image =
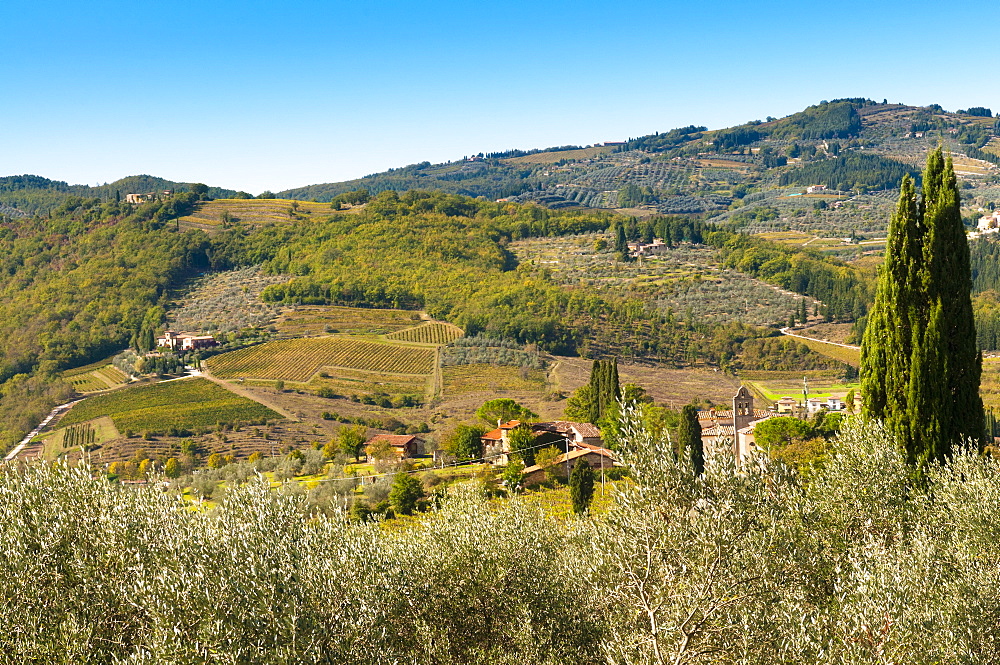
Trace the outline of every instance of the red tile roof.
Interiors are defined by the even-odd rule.
[[[404,447],[415,440],[419,440],[418,437],[411,435],[400,435],[378,434],[367,441],[366,446],[381,441],[385,441],[394,447]]]

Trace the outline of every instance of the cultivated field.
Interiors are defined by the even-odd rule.
[[[448,344],[463,336],[463,331],[456,326],[447,323],[429,322],[412,328],[405,329],[385,335],[387,339],[414,343],[438,345]]]
[[[804,344],[813,350],[819,353],[835,359],[854,367],[859,367],[860,363],[860,350],[837,345],[837,344],[828,343],[818,340],[799,337],[794,337],[795,340]]]
[[[73,386],[78,393],[89,393],[105,390],[123,385],[128,381],[128,377],[121,371],[106,361],[67,371],[62,374],[62,378]]]
[[[322,335],[327,333],[378,334],[390,333],[413,325],[421,320],[421,315],[417,312],[407,310],[358,308],[334,306],[296,306],[284,309],[272,326],[282,336]]]
[[[784,396],[789,396],[798,399],[802,397],[804,377],[808,385],[808,396],[822,398],[835,396],[843,398],[849,390],[859,388],[860,384],[856,382],[844,382],[839,372],[831,370],[812,370],[795,372],[743,372],[742,377],[748,385],[765,398],[773,402]]]
[[[64,426],[86,422],[105,416],[110,417],[119,432],[164,432],[173,428],[194,430],[214,427],[221,422],[258,422],[281,419],[280,415],[259,403],[239,396],[206,379],[193,378],[132,387],[101,395],[91,397],[73,407],[58,424]]]
[[[209,231],[220,230],[225,227],[234,224],[251,227],[277,223],[286,223],[319,219],[334,214],[329,203],[319,203],[281,199],[219,199],[199,204],[193,214],[179,218],[179,225],[183,228],[197,228]],[[228,222],[224,219],[226,215],[230,216]]]
[[[730,375],[707,369],[668,369],[619,362],[619,373],[621,384],[634,383],[644,388],[657,403],[677,410],[695,400],[707,400],[717,404],[731,404],[733,396],[739,388],[739,382]],[[571,357],[558,357],[551,371],[551,377],[555,389],[567,395],[588,382],[593,361]]]
[[[328,388],[340,395],[359,395],[375,393],[384,393],[390,395],[410,395],[429,397],[434,392],[430,375],[397,374],[380,372],[369,372],[339,368],[329,368],[329,371],[321,371],[308,382],[309,389]]]
[[[77,451],[83,446],[95,447],[121,436],[110,417],[101,417],[93,420],[63,427],[44,437],[43,442],[43,458],[53,460],[65,454]]]
[[[323,367],[356,369],[365,371],[401,374],[429,374],[433,369],[435,351],[431,348],[382,343],[347,337],[330,336],[326,337],[280,340],[215,356],[208,360],[208,367],[218,377],[227,379],[252,378],[306,382]]]
[[[595,147],[572,150],[548,152],[544,152],[503,160],[509,164],[551,164],[568,159],[574,160],[589,159],[612,152],[613,146],[595,146]]]
[[[481,364],[450,366],[442,368],[443,384],[443,395],[447,397],[474,393],[489,392],[493,393],[542,391],[546,388],[545,373],[540,370],[507,366],[497,366]]]

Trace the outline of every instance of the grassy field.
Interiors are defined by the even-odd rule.
[[[106,361],[67,371],[62,374],[62,378],[73,386],[76,391],[82,393],[87,393],[105,390],[123,385],[128,381],[128,377],[120,370]]]
[[[1000,358],[991,357],[984,358],[983,362],[980,393],[985,407],[1000,410]]]
[[[474,364],[472,365],[450,366],[442,368],[444,396],[452,396],[486,391],[501,392],[542,391],[545,387],[545,373],[539,370],[522,369],[517,367]]]
[[[597,146],[589,148],[583,148],[576,150],[572,150],[548,152],[544,152],[503,160],[509,164],[552,164],[567,159],[579,160],[582,159],[589,159],[612,152],[614,148],[613,146]]]
[[[440,345],[448,344],[463,336],[463,331],[456,326],[450,324],[437,322],[428,322],[412,328],[408,328],[386,335],[387,339],[414,343]]]
[[[196,429],[213,427],[220,422],[251,422],[282,418],[279,414],[256,402],[239,396],[205,379],[194,378],[133,387],[89,398],[73,407],[59,423],[64,426],[90,421],[105,416],[110,417],[119,432],[165,431],[171,428]]]
[[[747,384],[767,399],[773,402],[787,395],[798,399],[802,396],[803,386],[803,378],[807,379],[809,391],[808,396],[822,398],[833,396],[843,397],[851,389],[857,390],[861,384],[855,382],[849,383],[843,382],[838,372],[829,370],[814,370],[795,372],[746,372],[741,376]]]
[[[102,417],[92,420],[63,427],[44,437],[43,442],[44,447],[43,458],[53,460],[69,452],[78,450],[81,444],[95,446],[117,438],[121,436],[110,417]]]
[[[192,214],[179,218],[179,225],[183,228],[197,228],[210,231],[223,229],[223,215],[229,214],[231,222],[252,227],[276,223],[288,223],[323,218],[333,213],[329,203],[319,203],[278,199],[219,199],[199,204],[197,208]]]
[[[860,349],[849,348],[813,339],[807,339],[800,337],[794,337],[795,340],[804,344],[813,350],[817,352],[855,367],[859,367],[860,363]]]
[[[418,312],[394,309],[378,309],[331,306],[297,306],[283,311],[272,325],[281,336],[319,335],[331,332],[359,334],[385,334],[409,327],[420,321],[421,317]]]
[[[435,351],[429,348],[377,342],[354,338],[331,336],[326,337],[280,340],[212,357],[208,362],[209,369],[220,378],[233,379],[242,377],[307,382],[323,367],[334,367],[400,374],[430,374],[433,369]]]

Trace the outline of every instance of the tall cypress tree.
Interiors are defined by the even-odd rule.
[[[704,456],[703,443],[701,437],[701,428],[698,418],[696,406],[689,404],[683,407],[681,415],[678,433],[678,444],[679,454],[687,456],[697,476],[704,472]]]
[[[968,246],[960,214],[958,189],[951,159],[945,160],[940,147],[929,155],[923,178],[923,194],[918,202],[912,179],[904,176],[897,208],[890,223],[885,261],[880,273],[875,299],[863,340],[861,366],[864,414],[883,420],[906,451],[908,460],[919,467],[929,460],[945,459],[953,447],[969,439],[981,443],[985,426],[982,403],[978,393],[982,358],[977,350],[971,300],[971,276]]]

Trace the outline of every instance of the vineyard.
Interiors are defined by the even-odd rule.
[[[486,392],[492,395],[508,392],[537,392],[545,389],[545,372],[534,369],[480,364],[443,367],[444,396],[455,396]]]
[[[271,327],[280,335],[289,337],[333,333],[372,334],[385,334],[409,327],[420,321],[420,313],[407,310],[361,308],[334,306],[300,306],[286,308]]]
[[[105,416],[110,417],[120,432],[165,432],[175,429],[195,430],[214,427],[221,422],[258,422],[280,419],[281,415],[258,403],[239,396],[205,379],[194,378],[133,387],[89,398],[73,407],[61,421],[60,425],[74,425]]]
[[[387,339],[414,343],[440,345],[448,344],[463,336],[462,329],[450,324],[437,322],[430,322],[415,327],[402,330],[386,335]]]
[[[328,372],[324,371],[312,377],[308,384],[310,389],[329,388],[337,394],[345,396],[381,393],[393,395],[412,395],[425,397],[432,394],[431,375],[396,374],[381,372],[370,372],[340,368],[332,369]]]
[[[211,371],[221,378],[229,379],[247,377],[306,382],[323,367],[333,367],[402,374],[430,374],[433,368],[435,353],[434,349],[380,343],[343,337],[320,337],[299,339],[279,340],[213,357],[207,362]]]
[[[128,376],[112,365],[104,362],[97,364],[64,372],[62,376],[63,380],[71,384],[76,391],[80,393],[96,392],[120,386],[128,382]]]

